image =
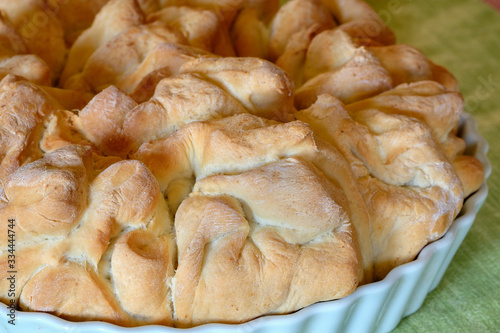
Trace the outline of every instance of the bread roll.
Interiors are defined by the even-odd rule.
[[[341,190],[321,177],[313,167],[297,159],[289,158],[237,175],[214,176],[205,178],[196,184],[194,191],[181,205],[176,215],[176,235],[179,251],[179,265],[173,282],[174,304],[177,318],[181,326],[196,325],[212,321],[237,322],[245,321],[262,313],[287,313],[320,300],[335,299],[349,294],[358,283],[359,265],[355,247],[352,242],[353,231],[346,213],[336,202],[346,201]],[[321,287],[316,282],[318,278],[322,281]]]
[[[363,109],[353,113],[348,113],[340,101],[331,96],[322,95],[313,106],[297,114],[298,118],[311,124],[316,133],[339,149],[350,163],[369,211],[372,228],[372,238],[374,260],[375,278],[381,279],[393,268],[414,258],[425,244],[442,236],[460,210],[463,202],[463,187],[452,165],[434,140],[431,129],[427,125],[416,119],[393,114],[384,113],[374,108]]]
[[[56,101],[46,94],[43,90],[31,83],[14,76],[8,75],[0,81],[0,121],[1,125],[0,148],[0,155],[2,159],[0,166],[0,186],[3,188],[5,179],[12,172],[28,161],[33,161],[41,157],[42,153],[37,145],[43,133],[43,121],[51,112],[62,107]]]
[[[51,72],[51,82],[55,83],[63,68],[67,50],[64,38],[64,31],[60,21],[55,17],[52,6],[48,6],[47,1],[41,0],[22,0],[16,1],[2,0],[0,3],[0,9],[16,29],[20,33],[30,52],[40,57],[48,66]]]

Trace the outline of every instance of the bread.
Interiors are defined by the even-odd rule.
[[[143,0],[75,2],[26,0],[19,2],[0,1],[0,220],[15,222],[17,292],[13,299],[19,310],[48,312],[72,321],[100,320],[123,326],[159,325],[190,327],[212,322],[241,323],[263,315],[289,313],[320,301],[339,299],[352,293],[358,286],[382,279],[395,267],[414,259],[425,245],[442,236],[459,213],[464,199],[479,188],[485,178],[480,161],[465,154],[465,144],[458,131],[464,105],[455,77],[411,46],[396,43],[394,34],[367,4],[359,0],[291,0],[280,7],[278,1],[244,0]],[[8,238],[1,238],[0,243],[0,301],[10,304],[8,270]],[[27,36],[27,27],[47,16],[46,27]],[[7,235],[8,223],[1,223],[0,233]]]
[[[339,101],[328,95],[321,95],[311,108],[300,111],[298,118],[311,124],[315,132],[340,150],[352,167],[371,217],[373,257],[376,279],[381,279],[393,268],[414,258],[425,244],[440,237],[444,233],[460,210],[463,198],[463,187],[451,164],[435,142],[432,133],[428,127],[414,119],[393,114],[387,114],[371,108],[348,114]]]

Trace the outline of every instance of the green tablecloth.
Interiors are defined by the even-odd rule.
[[[500,175],[496,167],[500,162],[500,88],[500,13],[479,0],[368,0],[395,32],[399,43],[409,44],[417,48],[433,61],[446,67],[457,77],[466,103],[466,110],[474,116],[478,123],[480,132],[488,141],[490,145],[489,158],[493,166],[493,172],[488,181],[489,191],[488,198],[479,213],[472,228],[458,251],[438,288],[429,294],[421,309],[416,313],[404,319],[394,332],[500,332],[500,204]]]

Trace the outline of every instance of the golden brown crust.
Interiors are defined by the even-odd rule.
[[[349,33],[354,39],[365,40],[372,40],[384,45],[390,45],[395,43],[395,36],[380,16],[367,3],[362,0],[321,0],[330,11],[341,25],[340,29],[341,29]]]
[[[25,310],[50,312],[74,320],[93,319],[107,321],[126,326],[149,322],[172,325],[172,311],[169,305],[169,285],[164,283],[171,279],[175,254],[170,216],[156,181],[149,171],[138,161],[113,162],[101,172],[88,147],[69,145],[47,154],[44,158],[20,168],[8,178],[8,184],[2,189],[0,211],[2,217],[15,220],[16,238],[19,254],[28,258],[18,268],[23,270],[17,283],[21,291],[20,305]],[[141,290],[129,291],[130,283],[137,284],[145,278],[152,283]],[[144,299],[144,294],[152,293],[153,287],[158,300]],[[127,272],[132,266],[136,275]],[[111,270],[114,261],[118,266]],[[139,311],[138,307],[149,310]],[[130,261],[135,254],[135,260]],[[2,258],[7,256],[5,251]]]
[[[231,39],[236,55],[242,57],[256,57],[265,59],[269,59],[269,23],[279,9],[279,1],[273,0],[269,1],[261,0],[247,2],[237,15],[229,31]]]
[[[47,63],[38,56],[33,54],[29,54],[28,46],[25,39],[16,29],[9,20],[5,13],[0,10],[0,77],[2,78],[10,74],[24,77],[34,83],[47,86],[51,84],[51,71]]]
[[[69,51],[67,59],[59,83],[63,87],[67,87],[73,85],[67,81],[83,70],[87,61],[91,56],[93,52],[106,43],[112,38],[121,32],[135,25],[142,23],[144,19],[143,15],[135,0],[111,0],[104,6],[96,16],[91,27],[83,32],[76,40]]]
[[[234,56],[235,54],[229,38],[228,31],[224,27],[222,22],[215,12],[208,10],[192,8],[184,6],[171,6],[166,7],[159,11],[155,12],[147,17],[146,22],[150,23],[156,21],[161,21],[174,30],[181,32],[185,39],[187,44],[193,47],[201,49],[220,56]]]
[[[59,20],[64,31],[64,36],[66,45],[73,45],[75,41],[82,32],[89,28],[92,24],[96,15],[109,0],[73,0],[69,1],[63,0],[54,0],[48,4],[52,9],[52,10]]]
[[[384,277],[395,266],[413,259],[425,244],[440,237],[447,229],[461,208],[463,197],[463,187],[451,164],[435,142],[430,128],[419,121],[409,117],[383,113],[374,108],[364,109],[348,114],[341,103],[330,96],[322,95],[312,107],[297,114],[298,118],[309,123],[318,135],[337,147],[350,163],[369,211],[372,227],[372,235],[375,275],[377,279]]]
[[[44,119],[51,113],[60,108],[59,104],[42,90],[33,84],[12,75],[8,75],[0,81],[0,122],[1,126],[0,147],[1,168],[0,169],[0,187],[4,185],[5,178],[25,162],[35,160],[41,156],[38,144],[42,135]]]
[[[175,132],[180,128],[194,121],[201,121],[219,118],[236,114],[249,112],[244,108],[231,95],[216,85],[204,80],[197,74],[182,74],[161,80],[156,87],[155,93],[150,101],[142,104],[131,110],[124,123],[124,131],[129,141],[134,143],[133,150],[137,149],[140,144]],[[191,110],[187,114],[185,110]]]
[[[64,31],[59,20],[54,15],[51,8],[42,0],[22,0],[14,2],[6,0],[0,1],[0,10],[2,10],[19,33],[20,32],[30,52],[40,57],[50,68],[52,76],[52,83],[58,77],[64,65],[67,50],[64,39]]]
[[[346,105],[346,109],[352,113],[365,109],[374,108],[392,114],[399,114],[418,119],[424,122],[432,129],[436,139],[440,143],[444,145],[450,134],[454,134],[454,132],[462,115],[464,102],[462,96],[457,92],[447,90],[445,87],[434,81],[425,80],[408,84],[402,84],[388,91],[368,99]]]
[[[97,49],[89,58],[80,76],[76,76],[69,87],[73,85],[86,87],[93,92],[98,92],[104,89],[110,85],[116,85],[126,91],[131,92],[146,73],[143,73],[137,81],[129,83],[128,76],[136,69],[140,69],[141,64],[148,59],[148,55],[156,49],[157,45],[165,43],[172,43],[185,44],[184,38],[180,33],[165,26],[159,22],[154,22],[147,25],[134,26],[122,32]]]
[[[119,85],[123,88],[128,87],[130,96],[137,102],[147,102],[153,95],[157,85],[163,79],[178,74],[181,66],[187,62],[200,57],[216,57],[216,56],[204,50],[185,45],[166,43],[161,43],[156,46],[147,56],[137,69],[137,70],[123,80]]]
[[[268,118],[281,120],[290,119],[293,111],[293,86],[286,74],[277,67],[266,61],[257,59],[223,58],[213,58],[204,57],[193,60],[187,60],[178,70],[179,74],[164,78],[156,85],[153,96],[147,101],[138,105],[134,100],[112,85],[96,95],[88,105],[80,112],[81,130],[96,146],[99,150],[106,154],[112,154],[124,157],[136,151],[142,143],[169,135],[191,122],[216,119],[242,113],[250,113]]]
[[[297,88],[303,85],[304,81],[304,68],[306,65],[307,53],[311,43],[315,39],[317,34],[320,33],[323,28],[320,24],[313,24],[308,29],[304,29],[297,32],[289,39],[283,52],[276,61],[275,63],[292,77]]]
[[[87,270],[83,267],[71,263],[57,266],[43,268],[33,276],[25,286],[20,300],[20,304],[22,309],[48,312],[70,320],[101,320],[128,326],[126,321],[122,319],[125,317],[122,310],[112,296],[112,292],[106,285],[100,276],[91,270]]]
[[[464,188],[464,197],[467,197],[476,191],[480,188],[485,178],[485,173],[481,162],[477,159],[471,156],[465,155],[460,155],[453,160],[453,166],[457,173],[457,174],[461,181]]]
[[[381,279],[394,267],[412,260],[424,245],[442,236],[459,212],[464,198],[481,186],[485,175],[480,162],[469,154],[458,131],[464,104],[453,75],[410,46],[395,43],[394,34],[363,0],[291,0],[279,8],[279,0],[50,0],[0,1],[0,179],[0,221],[0,235],[15,229],[16,263],[16,302],[23,311],[46,311],[70,320],[100,320],[124,326],[155,324],[185,327],[211,322],[239,323],[262,315],[288,313],[319,301],[345,297],[361,284]],[[0,239],[0,301],[10,303],[9,261],[8,238]]]
[[[173,311],[170,300],[171,294],[169,286],[171,278],[174,274],[172,261],[176,254],[172,252],[172,239],[165,235],[158,236],[149,231],[141,230],[134,230],[121,237],[116,243],[111,260],[111,272],[120,304],[130,314],[140,317],[145,323],[152,324],[173,325]]]
[[[10,299],[14,299],[19,304],[20,293],[16,293],[15,297],[9,296],[9,292],[12,275],[15,275],[16,288],[23,286],[41,269],[40,264],[42,257],[45,265],[50,266],[58,265],[61,255],[64,251],[65,247],[58,244],[55,245],[50,243],[34,242],[30,245],[25,245],[20,242],[16,244],[15,253],[16,257],[25,259],[16,261],[16,274],[11,274],[12,270],[9,266],[9,252],[5,251],[0,254],[0,267],[2,270],[0,274],[0,300],[5,303],[10,303]],[[14,214],[9,216],[2,213],[2,218],[15,218]],[[7,232],[7,228],[1,230]]]
[[[194,180],[217,174],[231,174],[245,172],[288,156],[298,156],[314,164],[329,181],[342,188],[346,195],[347,201],[338,202],[349,215],[352,222],[356,227],[356,242],[360,240],[363,259],[359,258],[359,262],[363,261],[365,282],[371,281],[372,267],[370,229],[367,212],[354,179],[344,158],[332,147],[316,140],[309,126],[301,122],[282,124],[245,114],[203,123],[193,123],[183,128],[171,136],[142,145],[135,157],[144,162],[159,181],[161,190],[165,193],[171,210],[175,212],[180,204],[189,193],[194,185]]]
[[[111,154],[117,151],[123,151],[124,138],[123,129],[123,124],[130,110],[137,106],[136,102],[114,86],[110,86],[94,97],[79,113],[82,130],[86,137],[97,146],[99,150],[106,154]]]
[[[45,86],[49,86],[51,74],[49,68],[45,62],[37,56],[33,55],[15,55],[10,57],[6,57],[0,60],[0,78],[2,78],[9,74],[11,74],[25,78],[34,83]]]
[[[339,67],[333,70],[322,73],[305,82],[296,92],[295,105],[297,109],[305,109],[312,105],[320,95],[325,94],[333,95],[346,103],[350,103],[370,97],[392,88],[392,79],[390,75],[381,65],[379,61],[370,51],[362,46],[354,51],[349,60]],[[358,79],[358,75],[362,75],[363,79]]]
[[[211,321],[240,322],[254,317],[261,313],[278,313],[289,312],[319,300],[338,298],[350,293],[358,283],[359,269],[356,252],[352,244],[352,231],[346,213],[336,202],[345,200],[341,191],[316,173],[307,164],[295,159],[286,159],[234,176],[218,176],[208,177],[197,183],[193,193],[179,208],[176,220],[177,238],[179,249],[179,264],[173,285],[175,310],[180,326],[191,326]],[[310,275],[321,279],[324,289],[311,281]],[[298,206],[297,201],[311,200],[304,206]],[[273,210],[266,209],[266,205],[273,205]],[[330,213],[325,216],[325,209]]]
[[[36,238],[46,235],[59,236],[66,235],[75,226],[87,206],[87,185],[89,178],[90,151],[83,147],[74,148],[69,146],[43,158],[19,168],[7,178],[2,192],[12,215],[19,219],[18,225],[24,233]]]
[[[316,30],[320,31],[333,28],[336,24],[332,16],[326,9],[320,0],[294,0],[288,2],[282,6],[273,19],[270,26],[269,56],[271,60],[275,61],[284,53],[288,42],[295,34],[299,33],[303,30],[307,30],[312,26],[317,26]]]
[[[255,58],[200,58],[186,63],[181,67],[180,72],[185,73],[197,73],[218,85],[230,93],[246,108],[254,114],[265,118],[283,121],[290,120],[290,114],[293,113],[293,105],[294,89],[293,84],[288,75],[278,67],[267,61]]]

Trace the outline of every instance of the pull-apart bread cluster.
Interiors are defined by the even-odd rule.
[[[34,0],[0,1],[0,235],[0,299],[10,305],[8,228],[15,231],[16,304],[20,310],[48,312],[69,320],[101,320],[125,326],[156,324],[186,327],[212,322],[240,323],[265,314],[289,313],[316,302],[341,298],[353,292],[358,285],[381,279],[393,268],[414,259],[424,245],[443,236],[461,209],[464,198],[479,188],[484,176],[479,160],[464,154],[465,143],[457,134],[464,104],[453,75],[410,46],[395,43],[394,34],[368,5],[360,0],[292,0],[280,7],[278,1],[252,0],[96,0],[88,1]]]

